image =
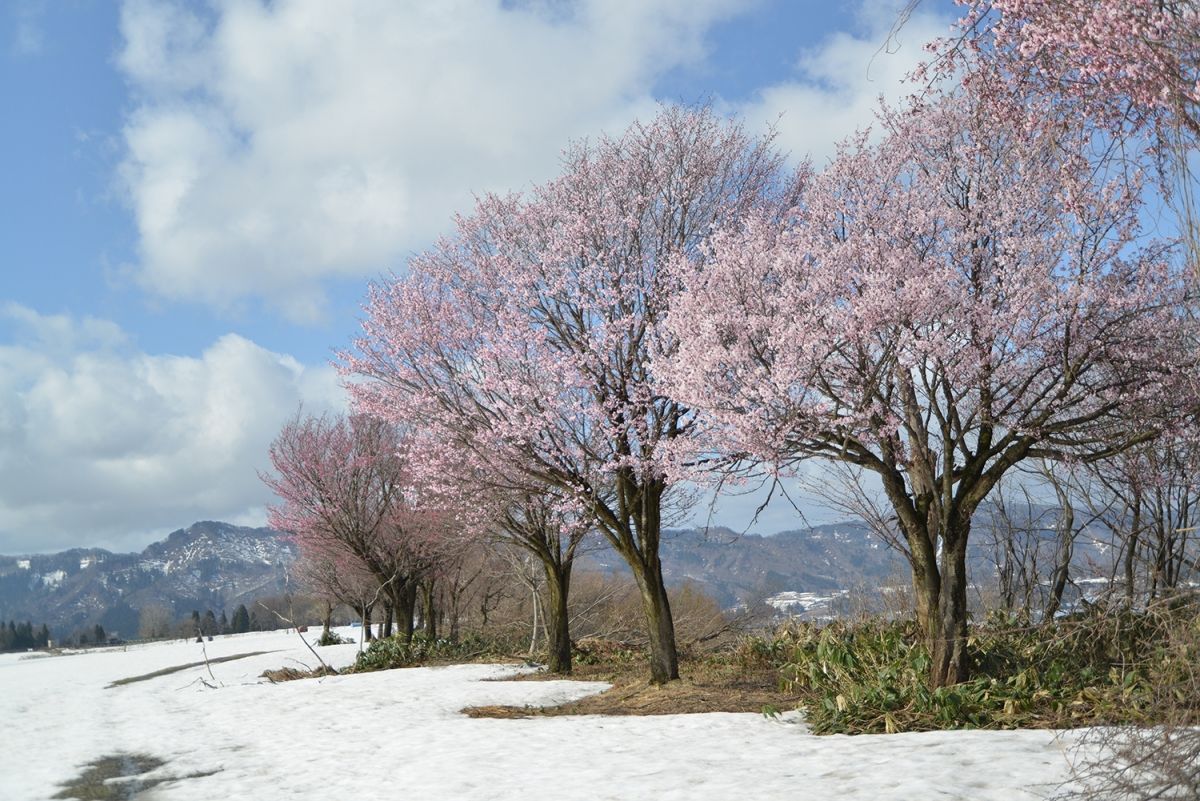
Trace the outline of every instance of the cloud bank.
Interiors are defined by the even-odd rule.
[[[324,0],[194,3],[129,0],[122,6],[118,65],[130,91],[118,179],[137,228],[137,253],[128,271],[154,300],[200,303],[218,310],[257,302],[298,322],[321,317],[328,281],[364,279],[401,266],[407,254],[429,244],[479,192],[524,188],[555,173],[560,149],[573,138],[622,129],[632,118],[655,113],[655,85],[677,69],[703,68],[714,31],[748,5],[734,0],[582,0],[572,3],[527,2],[329,3]],[[309,366],[236,335],[215,336],[201,354],[167,355],[142,351],[116,322],[94,318],[44,315],[21,305],[0,306],[0,359],[0,469],[0,551],[49,550],[85,542],[127,548],[200,517],[257,522],[269,497],[257,479],[270,439],[299,404],[317,412],[344,403],[331,368]],[[781,147],[822,164],[837,140],[872,121],[879,94],[895,99],[905,91],[898,80],[921,58],[920,42],[944,31],[948,22],[920,8],[889,44],[888,34],[900,7],[892,0],[869,0],[846,11],[851,32],[835,33],[797,56],[792,70],[744,98],[713,101],[745,118],[750,129],[777,122]],[[740,529],[763,498],[755,495],[721,500],[717,521]],[[786,528],[765,514],[755,530]]]
[[[271,352],[240,336],[228,334],[211,343],[198,357],[154,355],[136,350],[120,327],[106,320],[43,315],[14,303],[0,308],[0,321],[15,332],[14,342],[0,346],[0,396],[9,399],[0,411],[0,553],[55,550],[82,543],[117,548],[141,547],[147,540],[200,518],[258,522],[270,494],[256,477],[267,465],[267,446],[284,421],[301,406],[314,413],[343,407],[345,401],[333,368],[304,366],[291,356]]]
[[[142,286],[161,297],[226,306],[254,297],[299,322],[321,315],[323,278],[372,276],[400,265],[407,253],[425,246],[483,191],[522,187],[553,174],[561,148],[572,138],[623,128],[634,116],[653,112],[652,85],[665,72],[703,58],[705,32],[735,10],[733,0],[591,0],[568,4],[534,2],[332,3],[321,0],[219,4],[207,15],[188,5],[135,0],[124,5],[120,25],[125,44],[117,60],[136,100],[123,134],[127,150],[120,174],[139,232],[139,262],[132,268]]]

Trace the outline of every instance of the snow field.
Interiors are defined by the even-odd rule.
[[[147,777],[214,773],[160,784],[139,797],[139,801],[420,798],[428,801],[482,799],[652,799],[690,801],[749,799],[906,801],[910,799],[1033,799],[1048,796],[1068,775],[1067,740],[1045,731],[943,732],[888,736],[814,737],[793,713],[774,720],[748,713],[639,717],[564,717],[503,720],[467,718],[459,712],[465,706],[488,704],[546,705],[602,691],[606,684],[574,681],[522,682],[487,681],[520,672],[509,666],[473,665],[409,669],[272,684],[258,677],[264,669],[316,664],[295,633],[271,632],[223,637],[205,643],[210,658],[261,650],[274,652],[210,666],[216,683],[202,666],[106,690],[108,682],[202,659],[201,644],[180,641],[51,657],[0,655],[0,686],[5,722],[0,758],[0,800],[39,801],[50,798],[89,761],[116,753],[146,753],[167,762]],[[318,648],[323,660],[337,667],[352,663],[357,645]]]

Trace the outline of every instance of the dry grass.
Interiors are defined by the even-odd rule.
[[[750,668],[718,659],[684,661],[680,668],[681,679],[664,685],[650,684],[647,675],[648,669],[643,660],[625,660],[588,665],[576,665],[570,677],[541,673],[525,675],[517,680],[558,680],[567,679],[608,682],[614,685],[605,692],[553,707],[480,706],[463,709],[463,713],[471,717],[510,718],[571,715],[651,715],[717,712],[760,712],[795,708],[797,697],[780,689],[777,672],[764,668]]]
[[[339,670],[323,666],[309,670],[302,670],[290,667],[266,670],[259,676],[267,679],[272,683],[277,683],[309,678],[317,678],[330,675],[339,675]]]

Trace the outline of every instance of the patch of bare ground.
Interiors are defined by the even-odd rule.
[[[99,758],[83,766],[79,776],[65,783],[53,799],[76,799],[80,801],[132,801],[150,797],[146,793],[160,784],[176,782],[213,775],[217,771],[199,772],[179,776],[161,775],[152,778],[146,775],[167,764],[153,755],[118,753]]]
[[[109,689],[172,674],[195,667],[217,664],[269,653],[272,651],[255,651],[203,660],[169,667],[144,674],[116,680],[106,685],[105,689]]]
[[[609,682],[613,687],[602,693],[552,707],[479,706],[465,708],[462,712],[470,717],[516,718],[570,715],[652,715],[718,712],[749,712],[758,713],[791,709],[798,705],[798,696],[780,690],[779,675],[770,668],[744,666],[735,661],[718,658],[686,659],[680,665],[680,679],[664,685],[653,685],[648,678],[648,668],[642,659],[625,659],[573,666],[570,676],[541,672],[519,676],[514,680],[576,680]]]
[[[373,671],[357,671],[350,665],[340,670],[326,666],[309,669],[286,667],[265,670],[259,677],[268,679],[271,683],[276,683],[335,675],[352,675],[356,673]],[[433,667],[466,664],[490,664],[521,665],[528,664],[525,660],[512,656],[488,654],[472,658],[439,658],[423,660],[406,666],[386,669],[404,669],[414,667]]]

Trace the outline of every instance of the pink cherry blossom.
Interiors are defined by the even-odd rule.
[[[678,677],[674,635],[658,554],[664,504],[670,505],[670,443],[692,431],[692,413],[662,393],[649,369],[653,354],[669,354],[674,347],[659,327],[678,285],[667,265],[675,258],[690,258],[713,229],[734,224],[762,205],[778,207],[791,187],[768,140],[755,140],[708,110],[666,108],[651,123],[634,125],[621,136],[576,144],[563,155],[563,175],[522,195],[483,196],[471,215],[458,218],[454,234],[412,260],[407,275],[372,288],[357,349],[343,357],[345,371],[361,378],[349,385],[360,410],[435,432],[475,473],[514,487],[552,486],[564,514],[588,519],[629,563],[642,590],[651,638],[651,673],[657,683]]]
[[[274,473],[261,476],[281,501],[267,511],[270,525],[292,535],[306,557],[335,571],[320,570],[327,577],[336,574],[341,582],[362,590],[362,573],[370,574],[396,609],[410,616],[416,583],[431,572],[448,551],[455,551],[465,533],[452,501],[421,482],[413,466],[422,456],[414,437],[404,437],[396,426],[365,415],[308,417],[297,416],[283,427],[269,449]]]
[[[1117,170],[1113,179],[1092,156],[1087,130],[1065,128],[1053,117],[1036,126],[1018,113],[996,114],[996,100],[961,92],[881,114],[882,140],[874,145],[863,134],[845,143],[829,168],[810,179],[788,226],[768,218],[714,235],[702,260],[678,261],[688,289],[668,313],[665,336],[679,342],[673,358],[654,362],[662,391],[698,412],[694,460],[786,470],[809,458],[847,462],[878,475],[911,560],[918,609],[934,650],[933,683],[951,683],[965,677],[966,588],[965,557],[971,514],[1005,472],[1028,457],[1094,459],[1130,447],[1195,407],[1193,326],[1183,312],[1188,290],[1171,244],[1142,240],[1139,230],[1140,192],[1136,180]]]

